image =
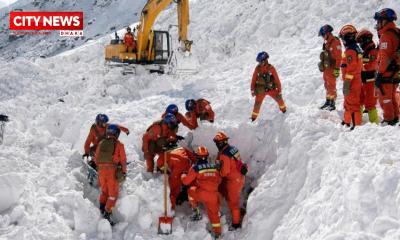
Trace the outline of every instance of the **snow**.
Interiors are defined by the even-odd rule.
[[[390,240],[400,238],[400,212],[399,127],[381,127],[368,123],[364,115],[364,125],[351,132],[340,125],[343,108],[342,83],[338,81],[338,110],[333,112],[319,111],[318,107],[324,99],[323,78],[316,67],[323,39],[316,37],[320,26],[329,22],[337,33],[342,25],[351,22],[358,28],[367,27],[372,30],[374,23],[372,16],[377,9],[390,6],[400,13],[399,1],[345,0],[323,2],[279,0],[270,2],[259,0],[197,0],[191,2],[190,40],[194,40],[192,55],[198,67],[198,73],[191,75],[156,75],[141,71],[139,75],[122,75],[119,69],[105,69],[103,60],[104,48],[113,35],[100,31],[104,22],[92,28],[102,35],[67,51],[68,47],[60,49],[61,54],[43,59],[37,56],[49,53],[44,46],[54,43],[52,38],[40,45],[37,40],[18,40],[0,50],[9,53],[16,52],[15,60],[0,60],[0,91],[1,112],[9,115],[11,121],[7,123],[4,143],[0,147],[0,239],[211,239],[205,227],[208,221],[203,208],[203,220],[194,223],[189,221],[190,210],[188,204],[177,207],[172,236],[157,236],[158,218],[163,215],[162,176],[147,176],[141,150],[141,137],[146,128],[159,117],[169,103],[176,103],[183,112],[185,99],[203,97],[209,100],[216,113],[215,124],[203,123],[192,134],[182,126],[179,134],[193,138],[192,147],[201,144],[209,148],[212,158],[218,152],[211,139],[217,131],[224,130],[230,137],[231,143],[239,148],[242,158],[249,164],[250,172],[246,180],[254,189],[249,198],[243,228],[235,232],[228,232],[229,214],[224,207],[222,219],[224,239],[269,239]],[[101,218],[98,209],[98,190],[88,185],[81,158],[83,144],[96,113],[107,113],[112,121],[130,128],[130,136],[121,134],[120,139],[125,145],[129,163],[128,174],[113,214],[118,224],[111,229],[107,221]],[[280,76],[283,86],[283,96],[289,111],[283,115],[270,97],[264,101],[259,118],[254,124],[249,122],[254,99],[250,95],[250,78],[255,65],[255,55],[262,50],[267,51]],[[125,1],[113,1],[105,5],[106,1],[98,1],[99,9],[93,12],[93,17],[99,20],[104,13],[120,13]],[[160,14],[155,29],[168,29],[168,25],[176,23],[176,9],[172,8]],[[120,18],[113,24],[120,28],[136,19]],[[176,48],[177,29],[171,28],[173,43]],[[140,10],[139,4],[130,6]]]

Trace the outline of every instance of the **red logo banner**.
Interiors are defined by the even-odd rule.
[[[83,12],[10,12],[10,30],[83,30]]]

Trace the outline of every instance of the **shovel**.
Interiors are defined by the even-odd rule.
[[[167,152],[165,149],[164,156],[164,167],[163,171],[164,179],[164,192],[163,190],[164,198],[164,212],[163,216],[159,217],[158,234],[168,235],[172,233],[172,227],[173,217],[168,217],[167,212],[167,186],[168,182],[167,169],[168,165],[167,164]]]

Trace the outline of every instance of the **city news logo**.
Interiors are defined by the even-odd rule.
[[[10,30],[15,32],[13,34],[20,35],[26,34],[37,35],[42,35],[40,34],[48,35],[51,31],[60,30],[60,36],[67,37],[72,37],[83,36],[83,12],[33,12],[11,11],[10,14],[10,23],[9,21]]]

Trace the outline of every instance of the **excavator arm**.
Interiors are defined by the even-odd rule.
[[[138,59],[147,58],[148,50],[150,42],[149,40],[152,33],[152,27],[156,19],[160,12],[164,10],[174,0],[148,0],[142,11],[140,22],[138,26],[137,37],[137,49]],[[178,8],[177,6],[178,14],[179,35],[179,39],[184,45],[184,51],[190,51],[190,47],[192,42],[187,39],[187,31],[189,23],[189,0],[177,0]]]

